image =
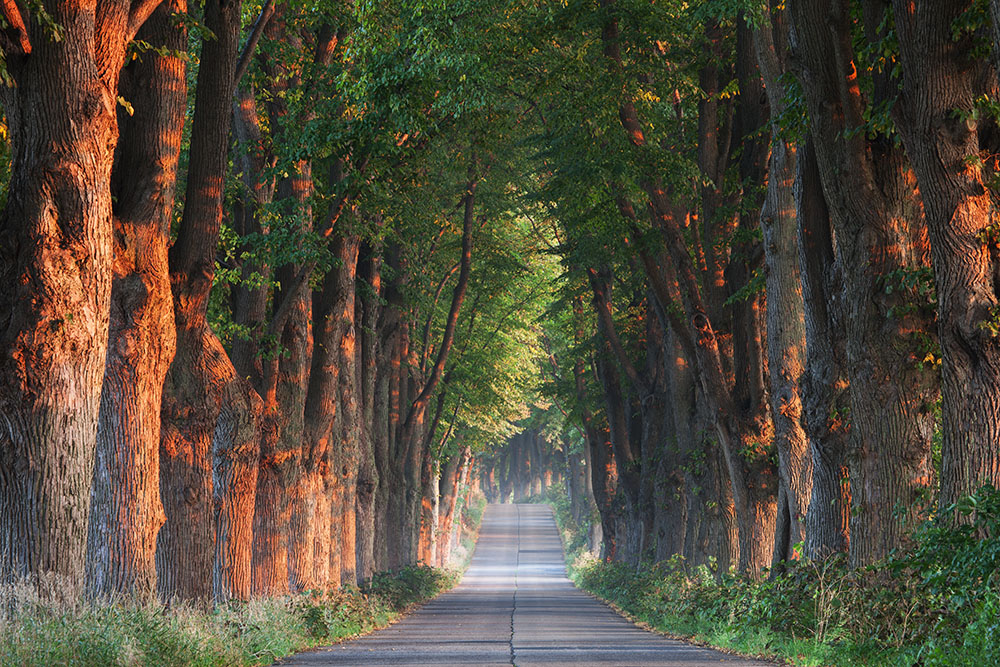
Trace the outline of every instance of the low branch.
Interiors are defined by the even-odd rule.
[[[641,376],[629,358],[618,334],[612,317],[607,290],[607,281],[593,269],[588,269],[588,274],[594,297],[593,302],[602,330],[626,375],[643,397],[648,396],[652,393],[648,384]]]
[[[32,52],[32,48],[29,38],[26,26],[27,18],[18,6],[15,0],[0,0],[0,10],[9,27],[8,30],[14,32],[16,37],[16,45],[20,50],[22,55],[28,55]]]

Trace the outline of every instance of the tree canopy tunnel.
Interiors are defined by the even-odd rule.
[[[327,2],[100,0],[95,3],[3,3],[0,163],[0,315],[0,579],[58,580],[91,596],[223,601],[350,585],[411,563],[448,563],[465,513],[478,503],[545,499],[582,528],[590,551],[629,563],[672,558],[756,574],[785,560],[846,554],[851,566],[865,566],[908,544],[914,527],[983,485],[1000,483],[1000,347],[997,342],[997,24],[986,3],[871,1],[857,3],[598,0],[556,3],[527,0]]]

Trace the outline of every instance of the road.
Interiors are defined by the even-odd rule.
[[[474,557],[460,585],[392,626],[365,637],[320,650],[299,654],[279,664],[300,666],[353,665],[452,665],[522,667],[565,665],[581,666],[698,667],[723,664],[727,667],[757,667],[772,664],[739,658],[666,638],[639,628],[575,587],[566,577],[562,548],[550,508],[543,505],[489,505],[486,511]]]

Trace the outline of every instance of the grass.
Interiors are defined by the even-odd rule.
[[[446,570],[419,565],[376,575],[364,589],[348,588],[332,592],[311,591],[297,595],[229,604],[209,611],[195,606],[85,603],[58,582],[0,587],[0,666],[48,667],[59,664],[77,667],[132,666],[205,666],[266,665],[299,651],[336,642],[385,627],[416,606],[455,586],[471,555],[485,501],[477,500],[462,517],[461,547],[452,567]]]
[[[10,587],[3,596],[6,613],[0,620],[0,665],[48,666],[53,665],[96,666],[167,665],[173,666],[264,665],[303,649],[330,644],[384,627],[415,606],[454,586],[459,576],[456,572],[415,565],[397,572],[377,574],[365,591],[354,588],[325,593],[314,591],[292,596],[233,603],[208,612],[189,606],[136,605],[122,604],[101,605],[42,602],[30,586]]]
[[[585,551],[578,534],[587,528],[574,525],[565,503],[554,493],[552,502],[565,544],[573,582],[643,625],[669,635],[752,657],[762,657],[794,665],[850,667],[876,665],[907,667],[1000,665],[1000,493],[986,489],[922,526],[913,537],[913,548],[873,567],[849,570],[840,557],[818,562],[803,560],[788,564],[786,572],[771,579],[757,580],[731,573],[720,573],[707,566],[691,567],[678,557],[664,562],[635,565],[600,561]],[[954,511],[966,515],[964,521],[954,522]]]

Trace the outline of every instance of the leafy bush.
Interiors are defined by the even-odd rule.
[[[639,567],[590,559],[577,561],[572,574],[579,586],[611,602],[631,616],[672,633],[688,636],[746,653],[780,656],[802,665],[1000,665],[1000,492],[986,487],[921,526],[913,536],[912,548],[872,567],[850,571],[842,557],[790,563],[779,576],[760,580],[728,573],[717,574],[707,567],[688,568],[681,558]],[[564,513],[557,511],[557,518],[566,526]]]

